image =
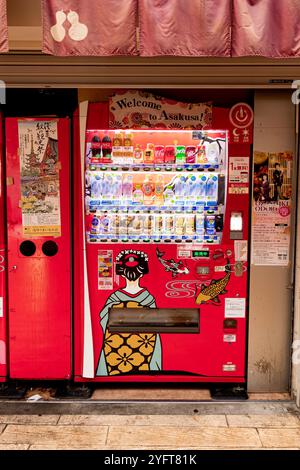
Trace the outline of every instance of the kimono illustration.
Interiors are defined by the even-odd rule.
[[[157,371],[161,370],[161,353],[161,343],[159,334],[155,333],[111,333],[107,327],[110,310],[115,307],[122,308],[156,308],[155,300],[148,290],[139,285],[139,280],[143,275],[148,273],[148,262],[147,255],[143,252],[131,250],[124,250],[117,257],[116,273],[122,276],[126,281],[126,286],[122,289],[118,289],[109,296],[103,308],[100,313],[100,322],[104,335],[103,344],[96,373],[97,376],[117,375],[129,373],[132,374],[148,371]]]

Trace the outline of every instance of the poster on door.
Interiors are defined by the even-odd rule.
[[[49,121],[32,121],[20,120],[18,124],[21,194],[20,207],[22,211],[23,236],[61,236],[61,231],[60,196],[59,175],[60,165],[58,151],[57,121],[53,120]]]
[[[252,211],[252,264],[256,265],[275,266],[287,266],[289,262],[291,211],[292,197],[292,173],[293,153],[290,151],[269,153],[265,152],[254,152],[253,196]]]

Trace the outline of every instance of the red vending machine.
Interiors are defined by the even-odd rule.
[[[0,382],[5,381],[7,374],[7,349],[6,326],[6,274],[5,270],[6,266],[5,231],[5,213],[4,209],[5,205],[4,186],[4,166],[3,143],[3,121],[1,113],[0,115]]]
[[[86,142],[81,164],[81,183],[79,165],[77,165],[77,193],[76,245],[80,247],[75,263],[77,300],[75,330],[75,378],[80,381],[165,382],[245,382],[247,303],[247,251],[249,204],[249,144],[229,143],[229,110],[223,110],[216,115],[214,121],[215,129],[195,130],[149,130],[97,128],[89,118],[85,135]],[[79,203],[83,218],[79,217]]]
[[[9,377],[19,379],[71,379],[71,246],[70,223],[70,127],[68,118],[6,118],[7,213],[8,265],[8,322],[9,344]]]

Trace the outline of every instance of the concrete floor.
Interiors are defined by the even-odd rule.
[[[105,400],[100,400],[94,395],[93,399],[72,401],[62,400],[39,401],[34,403],[29,403],[25,400],[0,400],[0,450],[16,449],[20,450],[73,449],[129,450],[180,449],[273,449],[300,449],[300,411],[284,394],[252,395],[248,401],[225,402],[215,401],[204,398],[197,401],[193,397],[178,401],[171,401],[160,397],[158,401],[153,402],[145,397],[138,400],[133,396],[126,398],[123,390],[123,401],[112,395]]]

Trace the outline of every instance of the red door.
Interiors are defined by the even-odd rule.
[[[8,118],[6,122],[7,178],[8,281],[9,365],[9,374],[11,378],[29,379],[65,379],[71,377],[71,330],[70,203],[69,163],[70,159],[70,128],[68,119],[32,118],[28,119]]]
[[[4,198],[4,173],[3,169],[4,165],[2,149],[3,149],[3,120],[0,114],[0,382],[5,380],[7,373],[7,364],[6,326],[6,302],[5,263],[5,225]]]

